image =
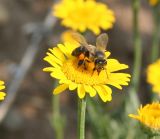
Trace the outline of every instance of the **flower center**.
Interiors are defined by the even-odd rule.
[[[72,59],[65,61],[65,62],[62,67],[62,70],[67,78],[72,81],[77,83],[81,84],[81,83],[89,85],[93,85],[106,84],[108,80],[108,72],[106,70],[102,70],[99,74],[99,76],[97,72],[98,71],[93,71],[94,66],[93,68],[94,63],[93,62],[89,64],[86,70],[84,67],[84,65],[80,66],[78,66],[78,61],[76,58]]]

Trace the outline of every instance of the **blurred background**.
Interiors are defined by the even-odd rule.
[[[43,59],[48,48],[56,45],[60,40],[60,35],[66,29],[61,26],[58,20],[54,19],[54,24],[49,31],[41,26],[45,21],[54,1],[50,0],[0,0],[0,79],[4,80],[7,85],[6,90],[13,84],[12,89],[17,88],[18,92],[14,99],[12,104],[9,108],[9,111],[4,118],[0,120],[0,139],[56,139],[54,130],[50,121],[52,116],[52,93],[54,80],[47,74],[42,71],[46,64]],[[116,22],[113,29],[106,32],[109,34],[109,41],[108,50],[112,52],[111,57],[118,59],[122,63],[128,64],[131,67],[125,72],[132,73],[133,59],[133,54],[132,13],[131,4],[132,0],[98,0],[106,4],[115,12]],[[143,51],[143,64],[141,72],[141,78],[140,87],[138,92],[139,100],[143,104],[150,102],[150,96],[149,87],[146,81],[146,68],[149,63],[149,54],[151,47],[151,38],[153,27],[152,11],[147,1],[148,0],[143,0],[141,6],[139,20],[142,39]],[[113,118],[112,128],[106,122],[105,126],[112,129],[111,131],[115,131],[113,126],[117,126],[115,129],[122,128],[124,120],[120,115],[123,110],[124,105],[123,101],[128,94],[127,89],[129,88],[125,86],[122,92],[116,89],[113,90],[113,100],[107,103],[103,103],[99,100],[94,102],[96,106],[99,105],[103,107],[102,113],[105,113],[106,119]],[[65,130],[65,139],[76,139],[77,115],[77,95],[74,93],[62,93],[60,97],[61,114],[65,116],[65,121],[66,125]],[[91,118],[86,120],[87,129],[86,133],[87,139],[92,139],[91,133],[96,132],[91,123]],[[15,75],[17,71],[25,69],[25,64],[27,65],[28,60],[31,61],[28,65],[32,65],[27,67],[24,78],[18,76],[23,76],[23,72],[15,78]],[[87,35],[89,42],[93,42],[94,35],[92,33],[88,33]],[[22,68],[18,68],[27,51],[28,51],[28,58],[23,61]],[[114,137],[116,139],[127,138],[127,137],[121,134]],[[34,37],[32,32],[37,32],[34,34],[43,34],[38,36]],[[103,139],[111,138],[110,136],[104,135]],[[35,47],[31,47],[34,43],[39,46]],[[137,138],[136,136],[132,136],[127,139]],[[18,84],[20,79],[23,79],[20,84]],[[0,111],[1,115],[3,115],[3,111]],[[36,43],[37,39],[41,40]],[[30,56],[30,52],[34,57]],[[3,104],[4,109],[7,109]],[[7,103],[8,100],[3,102]],[[18,83],[17,87],[15,83]],[[126,129],[124,124],[124,130]],[[1,101],[0,105],[2,105]]]

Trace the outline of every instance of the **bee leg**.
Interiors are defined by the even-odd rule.
[[[109,78],[106,68],[103,69],[106,71],[107,78],[109,79]]]
[[[92,77],[96,69],[95,66],[92,72]]]
[[[84,59],[84,62],[83,66],[84,64],[84,69],[87,70],[87,68],[86,61],[87,63],[91,63],[91,62],[87,57]]]
[[[106,72],[107,77],[109,80],[109,77],[107,71]]]
[[[84,64],[82,65],[84,65],[84,69],[87,70],[87,66],[84,60]]]
[[[84,59],[89,63],[90,63],[92,62],[88,59]]]
[[[101,69],[97,69],[98,75],[98,77],[101,71]]]
[[[83,65],[84,61],[85,60],[79,60],[78,63],[78,67],[82,65]]]

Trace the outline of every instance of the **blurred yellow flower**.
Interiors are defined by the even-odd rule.
[[[0,91],[4,89],[5,89],[4,82],[0,80]],[[4,100],[4,97],[7,95],[3,92],[0,92],[0,100]]]
[[[80,44],[76,41],[75,40],[73,37],[73,35],[74,31],[72,30],[68,30],[64,31],[61,35],[61,38],[62,42],[68,42],[75,45],[79,45]]]
[[[151,103],[153,104],[148,104],[143,107],[141,106],[138,110],[138,115],[136,115],[130,114],[129,117],[130,117],[139,121],[140,121],[140,122],[146,129],[151,131],[152,133],[149,134],[159,134],[160,130],[160,103],[156,102]]]
[[[149,65],[147,69],[147,82],[151,84],[152,86],[153,93],[154,92],[160,93],[160,59],[158,60],[154,63]]]
[[[49,52],[47,52],[47,56],[43,59],[48,62],[51,66],[43,69],[46,72],[50,72],[51,77],[53,77],[59,80],[59,86],[55,88],[53,92],[54,94],[58,94],[64,91],[69,88],[69,90],[73,90],[77,89],[77,92],[80,99],[84,98],[87,92],[92,97],[94,97],[97,93],[104,102],[113,100],[112,99],[112,91],[110,87],[107,85],[111,85],[117,87],[118,89],[122,89],[121,85],[127,85],[130,80],[130,75],[125,73],[118,73],[117,71],[125,69],[129,68],[128,67],[128,66],[124,64],[120,64],[116,59],[107,59],[107,64],[106,69],[101,71],[99,75],[98,75],[97,71],[93,72],[93,68],[84,70],[83,66],[78,67],[78,60],[77,58],[72,56],[71,54],[73,50],[77,47],[79,46],[67,42],[63,44],[58,44],[58,46],[53,48],[54,49],[49,49]],[[110,54],[110,52],[105,52],[107,58]]]
[[[58,18],[62,19],[61,23],[65,26],[70,28],[76,31],[84,32],[85,31],[88,29],[92,31],[97,35],[100,33],[100,29],[102,29],[106,30],[112,28],[115,21],[115,19],[113,11],[108,8],[105,4],[91,0],[62,0],[62,1],[55,5],[54,4],[53,11],[54,16],[58,17]]]
[[[152,6],[156,6],[160,1],[158,0],[149,0],[150,5]]]

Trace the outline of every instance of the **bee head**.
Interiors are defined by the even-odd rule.
[[[107,63],[106,59],[96,59],[95,61],[95,65],[101,66],[105,66]]]

